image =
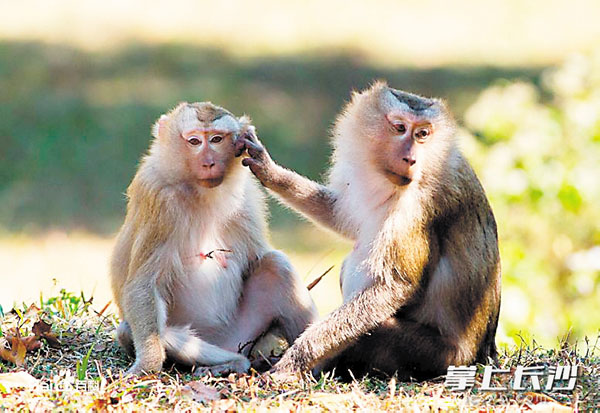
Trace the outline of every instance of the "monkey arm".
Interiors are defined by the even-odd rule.
[[[148,372],[159,371],[166,356],[166,352],[161,340],[160,333],[164,328],[164,323],[166,319],[166,313],[164,304],[157,293],[156,288],[151,285],[147,276],[140,275],[127,282],[123,289],[121,300],[123,304],[122,310],[125,320],[130,324],[136,356],[136,361],[127,373],[138,374],[143,371]]]
[[[130,198],[127,215],[122,231],[131,239],[126,245],[130,252],[120,270],[126,275],[115,291],[124,320],[130,325],[137,360],[128,373],[139,373],[143,371],[159,371],[165,358],[165,349],[160,336],[166,324],[166,305],[164,299],[159,292],[159,282],[161,275],[170,273],[164,268],[170,264],[164,260],[164,250],[173,221],[172,211],[165,199],[164,194],[150,190],[143,184],[139,171],[128,190]]]
[[[390,285],[380,282],[368,288],[333,312],[325,319],[312,325],[299,337],[274,368],[274,374],[280,373],[284,374],[309,370],[325,359],[336,355],[361,336],[369,332],[394,315],[412,294],[411,289],[397,283]]]
[[[338,198],[336,193],[327,187],[292,171],[275,164],[270,181],[268,181],[267,188],[279,195],[283,202],[309,219],[349,238],[354,239],[356,235],[345,229],[336,213],[335,206]]]
[[[336,355],[357,339],[380,325],[392,316],[413,297],[419,287],[424,270],[430,258],[430,252],[436,254],[435,247],[429,241],[425,224],[417,220],[401,223],[388,219],[368,257],[367,272],[362,276],[371,278],[374,282],[334,311],[326,318],[308,328],[297,340],[275,367],[275,372],[292,372],[305,371],[312,368],[325,359]]]
[[[273,161],[267,151],[255,135],[249,135],[244,138],[245,146],[250,156],[242,161],[243,165],[248,166],[256,177],[260,180],[263,185],[278,195],[284,203],[304,215],[309,219],[354,240],[356,235],[344,226],[344,221],[338,218],[335,207],[338,196],[333,190],[279,165]]]

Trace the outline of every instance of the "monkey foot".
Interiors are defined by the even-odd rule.
[[[236,360],[226,363],[218,365],[210,366],[197,367],[193,375],[197,377],[202,376],[209,374],[213,376],[223,376],[232,373],[242,374],[247,373],[250,367],[250,362],[244,358],[245,359]]]
[[[281,358],[281,356],[270,356],[266,357],[261,355],[251,360],[251,367],[259,373],[263,373],[267,371],[273,367]]]

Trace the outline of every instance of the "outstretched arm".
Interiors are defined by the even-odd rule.
[[[274,368],[275,375],[287,375],[309,370],[328,358],[334,357],[359,338],[379,326],[391,317],[413,297],[419,286],[423,271],[429,259],[430,253],[436,254],[435,246],[430,245],[425,234],[420,228],[420,223],[410,222],[404,232],[396,233],[391,231],[389,236],[398,243],[392,243],[383,238],[377,240],[369,258],[369,263],[361,277],[369,279],[373,282],[361,291],[357,291],[355,295],[323,320],[310,326],[296,341]],[[388,232],[382,231],[382,238]]]
[[[368,288],[333,312],[326,318],[311,326],[296,340],[291,348],[287,350],[283,357],[274,367],[272,372],[275,376],[280,375],[285,376],[307,371],[315,367],[321,362],[338,354],[354,341],[378,326],[394,315],[411,293],[399,285],[386,285],[381,282]]]
[[[336,216],[335,205],[339,196],[327,187],[298,174],[275,163],[256,136],[248,134],[242,139],[250,157],[243,159],[243,165],[248,166],[265,187],[276,193],[285,203],[308,218],[349,238],[356,237],[344,227],[342,221]]]

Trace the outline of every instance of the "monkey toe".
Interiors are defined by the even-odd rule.
[[[244,357],[243,359],[235,360],[222,364],[217,365],[209,366],[198,367],[194,372],[194,376],[198,377],[210,374],[210,375],[215,376],[222,376],[227,375],[232,373],[239,374],[243,374],[247,373],[250,367],[250,361]]]

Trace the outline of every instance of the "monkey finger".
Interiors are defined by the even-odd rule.
[[[248,167],[250,167],[253,172],[255,168],[259,166],[259,162],[256,160],[252,158],[244,158],[242,161],[242,165]]]
[[[298,374],[293,372],[289,372],[284,370],[271,369],[268,373],[270,377],[274,382],[279,383],[294,383],[298,382],[302,377]]]
[[[244,135],[244,138],[254,143],[259,144],[260,144],[260,142],[254,130],[249,130],[251,131],[247,131]]]
[[[264,148],[260,145],[246,139],[245,142],[245,146],[247,150],[249,155],[254,158],[258,157],[262,154],[264,153]]]
[[[234,153],[236,158],[242,155],[246,149],[245,143],[243,139],[238,139],[235,143],[235,147],[234,145],[235,151]]]

